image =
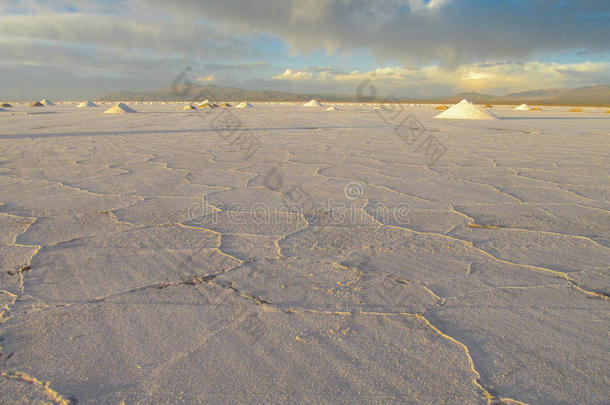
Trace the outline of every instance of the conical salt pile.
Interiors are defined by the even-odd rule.
[[[443,110],[443,111],[448,109],[449,108],[445,105],[440,105],[436,107],[433,109],[438,110]]]
[[[52,106],[56,105],[51,101],[46,99],[44,99],[40,101],[40,103],[46,106]]]
[[[206,99],[197,106],[199,108],[209,108],[207,107],[213,108],[218,107],[217,104],[213,103]]]
[[[219,107],[231,107],[231,104],[227,102],[222,102],[224,103],[219,104]]]
[[[117,103],[112,107],[105,111],[104,110],[104,114],[113,114],[132,113],[136,113],[137,111],[133,109],[122,103]]]
[[[581,108],[579,107],[575,107],[571,109],[570,108],[569,112],[583,112],[585,111]]]
[[[541,107],[531,107],[530,110],[533,111],[543,111]]]
[[[249,108],[253,107],[253,105],[246,101],[244,101],[236,106],[235,108]]]
[[[42,107],[45,105],[38,101],[35,102],[31,103],[30,102],[30,107]]]
[[[482,120],[497,120],[497,117],[487,110],[481,107],[476,106],[467,100],[462,100],[462,101],[436,116],[435,118],[446,119],[459,119]]]
[[[332,106],[328,108],[327,107],[326,111],[338,111],[338,108],[334,107],[336,106]]]
[[[303,105],[306,107],[320,107],[323,105],[316,100],[314,99],[310,101],[307,103]]]
[[[517,107],[514,108],[514,110],[523,111],[528,111],[532,109],[526,104],[522,104]]]
[[[188,104],[184,106],[183,109],[183,110],[187,111],[185,110],[194,110],[198,108],[190,104]]]
[[[77,105],[77,108],[87,108],[96,107],[98,106],[94,103],[90,101],[85,101],[87,102],[83,102]]]

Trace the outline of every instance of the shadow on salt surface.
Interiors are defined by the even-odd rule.
[[[303,216],[294,212],[270,211],[265,210],[257,211],[248,211],[229,210],[217,213],[202,217],[194,218],[184,224],[186,225],[208,229],[224,234],[239,234],[244,235],[248,234],[259,235],[280,235],[292,233],[306,227],[307,223]]]
[[[185,223],[188,219],[188,207],[198,204],[201,200],[200,196],[187,197],[174,196],[172,197],[147,197],[131,205],[113,210],[113,212],[119,221],[124,221],[130,224],[137,225],[146,225],[169,224]]]
[[[610,249],[606,248],[591,240],[585,238],[516,229],[491,229],[471,228],[460,226],[450,233],[454,236],[472,242],[474,246],[488,252],[499,259],[513,263],[540,267],[537,272],[542,272],[546,269],[549,273],[556,272],[566,273],[583,287],[607,294],[610,290],[610,281],[607,275],[607,265],[610,261]],[[561,273],[555,276],[560,277]]]
[[[540,203],[540,205],[511,203],[511,204],[458,205],[455,209],[474,219],[476,224],[496,226],[502,228],[515,228],[519,230],[538,232],[546,232],[562,234],[566,237],[587,237],[610,248],[610,236],[606,232],[610,227],[610,217],[602,210],[580,206],[568,203],[564,204],[548,204]]]
[[[200,128],[179,129],[173,130],[152,128],[145,130],[119,131],[101,131],[95,132],[91,131],[73,132],[41,133],[15,134],[0,134],[0,139],[46,138],[61,137],[75,137],[98,136],[124,136],[135,135],[158,134],[174,134],[189,133],[193,134],[198,133],[218,133],[217,129],[206,127]],[[313,126],[300,127],[296,126],[290,127],[240,127],[240,130],[249,131],[264,131],[313,130],[355,129],[375,129],[385,127],[382,125],[375,125],[371,126]]]
[[[56,390],[81,402],[138,402],[175,403],[177,391],[188,403],[282,402],[287,398],[300,403],[334,401],[377,403],[381,400],[404,403],[478,403],[479,393],[471,382],[467,359],[454,344],[441,339],[420,319],[359,314],[348,316],[336,314],[290,313],[268,310],[230,294],[222,309],[208,303],[206,296],[215,286],[174,287],[135,292],[103,301],[53,309],[41,316],[37,310],[25,315],[20,324],[8,323],[4,335],[3,350],[16,353],[4,365],[9,368],[17,368],[33,357],[39,360],[30,367],[32,375],[44,375]],[[250,307],[260,324],[255,325],[263,337],[254,341],[247,328],[251,325],[242,309]],[[280,380],[268,377],[268,373],[276,374]]]
[[[279,242],[282,254],[303,259],[314,257],[326,258],[349,267],[356,267],[365,260],[369,268],[383,269],[383,274],[419,282],[441,278],[453,277],[467,271],[468,263],[474,261],[488,261],[489,257],[469,247],[462,242],[435,235],[418,234],[405,229],[394,228],[344,227],[314,227],[292,234]]]
[[[172,226],[154,226],[126,231],[79,239],[44,248],[32,259],[31,264],[37,270],[25,280],[26,291],[49,302],[62,303],[90,300],[160,283],[179,283],[190,279],[220,272],[238,265],[239,261],[217,250],[219,240],[218,235],[208,231]]]
[[[21,277],[26,273],[30,271],[30,266],[25,266],[29,262],[31,257],[35,254],[38,249],[34,246],[9,246],[0,244],[0,285],[2,290],[10,291],[13,294],[21,294],[20,281]],[[9,295],[0,294],[0,297],[6,298]],[[0,304],[4,311],[7,308]]]
[[[418,284],[394,279],[381,273],[376,273],[372,267],[355,268],[345,266],[339,263],[323,259],[288,258],[280,261],[274,260],[246,264],[228,274],[219,275],[216,280],[223,280],[230,283],[237,289],[272,303],[274,307],[289,311],[335,311],[349,313],[371,312],[378,313],[420,313],[437,304],[438,300]]]
[[[27,245],[53,245],[65,241],[97,235],[107,234],[132,229],[132,224],[117,222],[115,218],[107,211],[99,211],[97,212],[77,212],[64,215],[45,216],[36,218],[32,225],[27,228],[27,232],[20,234],[17,239],[17,243]]]
[[[11,201],[1,207],[2,211],[15,215],[35,217],[52,216],[66,216],[88,212],[111,210],[137,201],[137,197],[131,196],[107,195],[95,195],[58,184],[35,180],[27,180],[0,176],[0,197],[5,201]],[[13,202],[15,196],[19,196],[18,200]]]
[[[607,328],[601,326],[609,320],[607,303],[602,300],[591,300],[578,291],[565,285],[538,286],[515,288],[491,288],[463,296],[449,297],[444,306],[434,310],[434,315],[447,328],[446,332],[468,346],[477,368],[481,372],[483,385],[490,386],[504,395],[529,403],[604,403],[607,398],[606,370],[607,357],[598,354],[608,352],[610,348],[607,337]]]

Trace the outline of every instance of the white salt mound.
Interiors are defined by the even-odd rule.
[[[44,99],[40,101],[40,103],[46,106],[53,106],[56,104],[51,101],[46,99]]]
[[[434,118],[447,119],[458,119],[481,120],[497,120],[496,116],[487,110],[474,104],[467,100],[462,100],[462,101],[439,114]]]
[[[314,99],[310,101],[307,103],[303,105],[306,107],[321,107],[322,105],[321,103]]]
[[[94,103],[90,101],[85,101],[87,102],[83,102],[77,105],[77,108],[86,108],[97,107],[97,104]]]
[[[523,111],[528,111],[532,108],[526,104],[522,104],[519,106],[514,108],[514,110]]]
[[[326,111],[338,111],[338,108],[334,107],[336,106],[332,106],[328,108],[327,107]]]
[[[104,110],[104,114],[113,114],[132,113],[136,113],[137,111],[133,109],[122,103],[117,103],[112,107],[105,111]]]
[[[253,105],[246,101],[245,101],[234,107],[237,108],[249,108],[253,107]]]
[[[185,110],[195,110],[196,108],[195,106],[188,104],[184,106],[183,109],[183,110],[187,111]]]

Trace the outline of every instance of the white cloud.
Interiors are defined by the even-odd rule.
[[[446,92],[474,91],[484,93],[499,94],[535,88],[574,87],[610,82],[610,63],[606,62],[592,63],[592,62],[568,64],[546,63],[535,62],[523,63],[506,62],[504,63],[487,63],[463,65],[456,69],[448,70],[436,65],[419,68],[407,68],[396,66],[384,67],[362,72],[357,70],[347,73],[336,72],[331,69],[327,69],[316,72],[288,69],[282,74],[272,78],[294,81],[309,87],[313,85],[340,87],[347,93],[355,90],[359,84],[366,80],[371,80],[380,94],[423,97],[434,95],[431,89],[442,89]]]
[[[305,80],[313,78],[313,73],[306,71],[301,71],[289,69],[286,69],[284,73],[272,77],[272,79],[283,80]]]

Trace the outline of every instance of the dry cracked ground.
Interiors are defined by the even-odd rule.
[[[304,403],[607,404],[609,396],[610,118],[595,112],[573,115],[560,108],[537,113],[496,110],[504,120],[485,122],[435,120],[432,107],[406,107],[426,128],[416,142],[415,126],[401,134],[372,106],[341,106],[338,112],[292,106],[258,106],[220,117],[221,112],[182,112],[179,105],[134,105],[141,113],[112,116],[102,115],[103,108],[78,111],[71,104],[34,110],[22,105],[0,116],[0,403],[166,404],[171,403]],[[447,150],[433,165],[427,148],[420,145],[424,139],[437,139]],[[327,208],[304,207],[312,202]]]

